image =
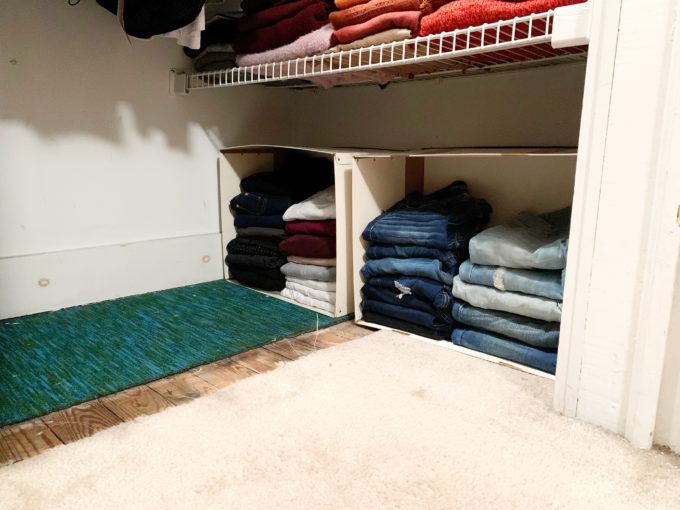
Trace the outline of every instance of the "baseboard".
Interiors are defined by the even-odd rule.
[[[170,288],[215,280],[223,278],[220,233],[180,237],[24,256],[0,258],[0,319],[15,317]]]

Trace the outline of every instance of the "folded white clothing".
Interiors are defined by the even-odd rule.
[[[308,297],[309,297],[332,304],[336,304],[336,292],[332,292],[328,291],[320,290],[309,287],[290,281],[286,281],[286,288],[300,293]]]
[[[185,26],[170,32],[168,32],[160,35],[164,37],[177,39],[177,44],[193,49],[200,49],[201,45],[201,32],[205,30],[206,26],[205,13],[205,7],[203,7],[195,20]]]
[[[308,265],[289,262],[280,267],[281,272],[287,277],[294,277],[298,278],[328,282],[336,282],[336,267],[331,267]]]
[[[332,186],[315,194],[301,202],[290,206],[283,215],[283,221],[304,220],[324,220],[336,218],[335,195],[335,187]]]
[[[287,282],[292,282],[309,288],[331,292],[336,292],[336,281],[328,281],[330,282],[313,280],[293,277],[288,276],[286,279]]]
[[[281,295],[297,302],[305,305],[310,306],[333,313],[335,312],[335,305],[306,296],[296,291],[286,288],[281,291]]]

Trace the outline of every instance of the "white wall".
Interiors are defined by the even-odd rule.
[[[190,62],[173,39],[134,40],[130,48],[114,16],[89,0],[70,8],[65,0],[5,0],[0,11],[0,318],[154,289],[221,278],[219,242],[206,253],[206,239],[219,233],[216,156],[220,147],[242,143],[291,143],[286,117],[289,91],[253,87],[199,92],[180,97],[169,95],[169,68],[190,68]],[[104,252],[89,251],[89,257],[102,257],[96,274],[75,266],[65,271],[63,265],[75,264],[78,257],[57,256],[58,252],[158,240],[143,250],[150,257],[161,257],[176,246],[162,241],[193,236],[196,241],[182,244],[188,251],[173,265],[156,268],[156,275],[152,264],[129,260],[122,274]],[[54,302],[55,284],[69,289],[68,298]],[[51,281],[46,288],[36,284],[41,277]],[[19,260],[26,255],[49,254],[43,257]],[[130,280],[130,285],[120,285],[120,280]],[[193,267],[186,260],[197,260]]]
[[[319,90],[303,90],[295,92],[298,105],[298,144],[317,146],[375,147],[379,148],[410,149],[441,147],[501,146],[576,146],[578,142],[579,124],[583,97],[584,63],[472,76],[390,84],[383,91],[376,85]]]

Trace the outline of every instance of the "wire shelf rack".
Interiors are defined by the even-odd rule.
[[[383,84],[391,81],[494,71],[519,67],[532,67],[586,60],[587,44],[557,48],[552,45],[555,11],[550,11],[448,32],[356,49],[327,53],[291,60],[198,73],[175,75],[175,90],[183,94],[195,90],[254,84],[301,86],[306,83],[325,87],[369,82]]]

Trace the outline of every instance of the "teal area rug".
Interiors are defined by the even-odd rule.
[[[153,380],[263,345],[274,340],[329,326],[348,318],[334,319],[225,281],[206,283],[129,297],[8,320],[0,321],[0,426],[18,422]]]

